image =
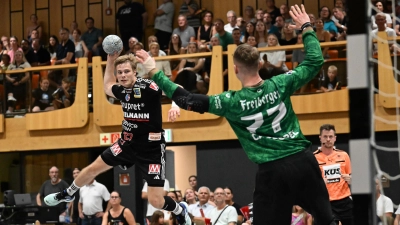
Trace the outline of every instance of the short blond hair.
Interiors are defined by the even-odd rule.
[[[336,66],[332,65],[328,67],[328,71],[331,71],[337,73],[337,69],[338,70]]]
[[[136,68],[137,62],[135,56],[133,54],[129,54],[127,55],[123,55],[117,58],[114,62],[114,67],[116,68],[118,65],[123,64],[127,62],[129,62],[132,68],[132,70],[136,70]]]
[[[153,42],[149,44],[149,48],[151,48],[153,46],[158,46],[156,47],[160,48],[159,44],[157,42]]]

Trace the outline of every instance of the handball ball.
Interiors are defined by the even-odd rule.
[[[116,52],[119,54],[123,49],[123,43],[120,37],[116,35],[109,35],[107,36],[106,36],[102,43],[103,48],[106,53],[108,54],[112,54]]]

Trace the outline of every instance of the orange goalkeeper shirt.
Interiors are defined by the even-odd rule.
[[[333,154],[327,155],[323,154],[321,150],[319,149],[314,152],[314,154],[319,164],[320,169],[323,177],[327,181],[326,184],[329,195],[330,201],[338,200],[343,199],[351,195],[349,184],[340,176],[343,174],[351,174],[351,162],[349,156],[345,151],[339,150],[334,148]]]

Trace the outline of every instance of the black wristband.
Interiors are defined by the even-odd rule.
[[[301,27],[301,29],[302,31],[308,27],[312,27],[311,23],[309,22],[304,23]]]

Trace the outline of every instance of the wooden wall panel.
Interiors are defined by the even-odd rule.
[[[319,9],[319,5],[317,4],[316,4],[315,0],[303,0],[304,2],[304,4],[306,8],[307,13],[312,13],[317,18],[319,17],[318,13]]]
[[[31,24],[30,20],[30,16],[33,14],[36,14],[35,3],[34,1],[24,1],[23,8],[24,22],[23,24],[24,38],[27,38],[28,35],[27,30],[26,28]]]
[[[70,29],[70,26],[71,22],[75,20],[75,6],[71,6],[67,7],[63,7],[62,10],[63,15],[62,20],[62,27],[64,27]],[[71,33],[73,32],[71,31],[70,31]]]
[[[78,27],[81,31],[82,33],[86,31],[87,29],[85,22],[85,20],[88,16],[88,9],[89,5],[88,4],[88,0],[78,0],[80,1],[76,1],[76,8],[75,6],[76,11],[75,16],[77,24],[78,22]],[[100,21],[95,21],[95,25],[97,28],[101,28],[101,24]],[[70,25],[67,26],[70,27]]]
[[[102,5],[100,4],[90,4],[89,7],[89,16],[93,18],[95,22],[95,26],[99,28],[103,27],[102,26],[102,17],[103,13],[102,12]],[[86,25],[83,26],[86,28]],[[88,29],[83,29],[86,30]]]
[[[10,36],[10,1],[3,1],[2,3],[2,7],[0,7],[0,14],[2,18],[2,22],[0,35],[3,35]]]
[[[62,6],[74,6],[75,4],[75,0],[62,0]]]
[[[36,0],[36,8],[48,8],[49,6],[49,0]]]
[[[50,34],[57,35],[55,36],[59,37],[59,31],[62,26],[62,22],[61,17],[62,13],[61,9],[62,9],[61,5],[61,1],[52,1],[48,2],[50,3],[49,7],[50,13],[49,28]]]
[[[104,4],[103,11],[103,32],[104,38],[106,35],[113,34],[117,34],[117,28],[115,16],[116,13],[118,8],[114,8],[115,4],[115,0],[108,0],[103,0],[103,6]],[[110,5],[109,5],[112,11],[112,15],[107,15],[104,13],[106,8],[107,8],[107,2],[109,1],[110,3]]]
[[[37,10],[36,13],[38,17],[40,24],[42,28],[42,35],[41,37],[42,43],[46,45],[48,42],[49,36],[52,34],[59,35],[56,33],[51,33],[49,29],[49,10],[47,9],[39,9],[41,10]]]
[[[240,16],[246,15],[245,14],[245,10],[246,6],[250,6],[253,7],[254,11],[255,12],[257,4],[257,0],[246,0],[248,1],[243,2],[245,1],[241,2],[243,3],[241,9],[242,7],[242,11],[240,12]]]
[[[21,0],[12,0],[11,9],[11,11],[18,11],[23,10],[23,1]],[[2,2],[4,2],[3,0]]]
[[[23,38],[23,13],[21,12],[15,12],[11,13],[11,35],[18,37],[20,43],[22,36]]]
[[[227,19],[226,13],[230,10],[232,10],[236,12],[240,12],[240,2],[238,1],[230,1],[228,5],[227,2],[223,1],[214,1],[214,18],[220,18],[224,21],[225,21],[226,23]]]
[[[89,3],[101,3],[101,0],[89,0]]]

